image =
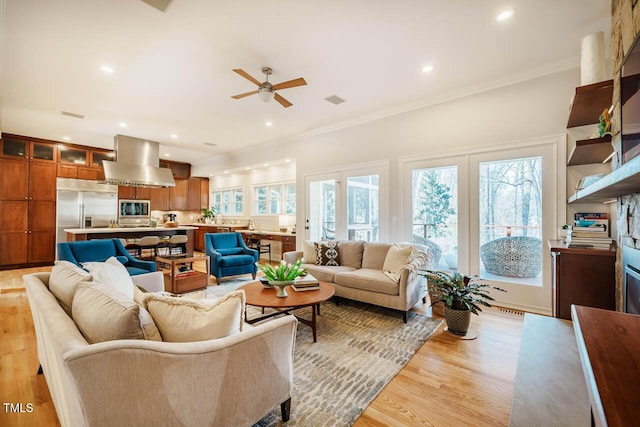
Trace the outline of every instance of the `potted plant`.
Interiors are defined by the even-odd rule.
[[[277,297],[288,297],[285,287],[293,284],[295,279],[306,274],[306,270],[301,265],[304,259],[300,258],[296,260],[294,264],[287,264],[283,259],[276,268],[268,264],[261,265],[257,262],[256,264],[259,270],[263,272],[268,282],[268,287],[277,287]]]
[[[427,279],[431,288],[432,306],[441,301],[444,305],[444,314],[448,329],[452,334],[465,336],[468,330],[470,322],[471,313],[478,315],[481,310],[481,305],[491,307],[489,301],[495,301],[487,292],[491,289],[506,292],[506,290],[484,283],[484,279],[475,276],[464,276],[457,272],[451,274],[441,271],[427,271],[423,274]]]
[[[215,207],[212,206],[210,209],[206,208],[207,207],[202,208],[202,213],[201,218],[207,223],[211,223],[213,219],[214,218],[215,218],[216,211]]]

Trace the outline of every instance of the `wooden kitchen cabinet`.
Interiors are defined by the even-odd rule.
[[[0,201],[0,265],[26,264],[28,257],[28,225],[29,221],[28,210],[28,201],[6,201]]]
[[[1,149],[0,150],[2,157],[9,158],[20,158],[26,160],[41,161],[55,163],[57,160],[57,151],[54,143],[31,139],[31,138],[3,133],[0,142]]]
[[[130,199],[151,200],[151,188],[142,187],[126,186],[118,186],[118,199]]]
[[[552,259],[552,269],[553,307],[554,316],[564,319],[571,320],[571,305],[573,304],[611,310],[615,310],[615,270],[616,252],[615,247],[611,250],[568,248],[562,243],[553,241],[549,243]]]
[[[4,158],[0,160],[0,199],[5,200],[28,200],[29,184],[29,162],[23,160]]]
[[[188,206],[189,186],[189,179],[185,179],[175,178],[175,187],[169,187],[169,205],[170,203],[169,210],[187,210]]]
[[[56,201],[56,168],[55,164],[42,163],[31,161],[29,167],[29,200],[39,200]],[[55,206],[53,212],[55,218]]]
[[[169,210],[170,208],[169,200],[170,194],[169,187],[165,187],[161,188],[150,188],[150,194],[151,210]]]
[[[202,178],[200,184],[201,185],[200,192],[200,198],[201,196],[200,204],[202,207],[206,207],[208,208],[210,207],[209,202],[209,179],[207,178]]]
[[[208,194],[209,182],[208,178],[190,177],[189,180],[189,189],[188,210],[195,211],[199,211],[206,206],[208,209]]]

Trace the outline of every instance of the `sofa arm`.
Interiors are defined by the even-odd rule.
[[[281,404],[291,397],[293,386],[293,355],[297,321],[292,315],[244,329],[241,333],[220,339],[187,343],[174,343],[138,340],[120,340],[100,343],[69,351],[62,355],[79,396],[87,425],[252,425],[266,415],[275,406]]]
[[[131,276],[131,278],[134,284],[144,289],[148,292],[159,292],[165,290],[164,285],[164,276],[162,272],[157,271],[155,272],[148,273]]]
[[[290,263],[292,264],[296,262],[296,260],[303,257],[303,252],[301,251],[291,251],[289,252],[284,252],[282,256],[283,256],[283,260],[288,264]],[[310,260],[306,260],[307,264]]]

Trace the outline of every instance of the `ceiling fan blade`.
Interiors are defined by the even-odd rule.
[[[248,80],[252,82],[258,86],[260,86],[263,84],[257,80],[242,69],[233,69],[233,71],[242,76]]]
[[[284,107],[287,108],[291,106],[293,104],[275,92],[274,99]]]
[[[258,90],[254,90],[256,91],[253,91],[237,95],[233,96],[231,97],[235,99],[240,99],[247,96],[253,95],[258,93]]]
[[[307,85],[307,82],[303,79],[305,78],[300,78],[292,80],[276,84],[272,86],[274,90],[284,89],[289,88],[305,85]]]

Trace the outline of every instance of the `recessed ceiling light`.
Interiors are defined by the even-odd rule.
[[[251,167],[246,167],[245,170],[251,170]]]
[[[114,71],[115,70],[111,67],[106,65],[104,65],[99,68],[104,72],[109,73],[113,73]]]
[[[170,154],[169,153],[165,153],[165,157],[170,157]]]
[[[268,121],[266,121],[265,124],[267,127],[271,127],[273,124],[272,122]]]
[[[177,134],[171,134],[170,137],[175,139],[179,137],[178,136]]]
[[[211,174],[208,175],[211,177],[215,176],[211,173]]]
[[[422,72],[427,73],[433,71],[434,69],[433,65],[427,65],[422,68]]]
[[[267,167],[270,165],[268,163],[264,163],[264,166]]]
[[[224,174],[228,174],[230,172],[225,170],[224,173]]]
[[[68,136],[63,136],[63,140],[68,141],[70,141],[71,138]]]
[[[290,162],[290,159],[285,159],[285,162],[288,163]]]
[[[501,22],[505,21],[511,18],[515,14],[515,10],[513,9],[508,9],[499,13],[496,17],[496,21]]]
[[[124,122],[120,122],[119,125],[121,127],[126,128],[127,126],[128,125]]]

